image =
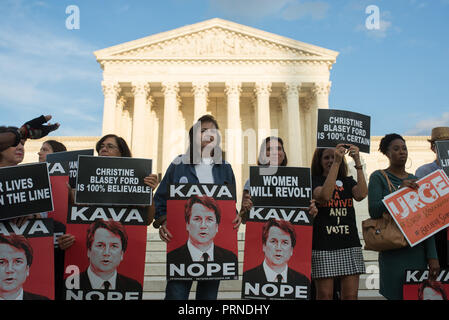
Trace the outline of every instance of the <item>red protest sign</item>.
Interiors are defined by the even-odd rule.
[[[399,228],[411,246],[414,246],[449,225],[449,179],[442,170],[438,170],[417,181],[420,187],[417,191],[410,188],[403,188],[385,197],[383,202],[396,222]]]

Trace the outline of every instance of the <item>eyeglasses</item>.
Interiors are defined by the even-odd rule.
[[[118,146],[116,146],[112,144],[102,144],[99,146],[99,150],[100,150],[106,147],[106,149],[118,149]]]

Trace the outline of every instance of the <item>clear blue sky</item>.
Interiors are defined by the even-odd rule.
[[[329,102],[331,108],[351,110],[371,116],[372,136],[395,132],[405,135],[430,135],[430,129],[435,126],[449,126],[449,0],[391,0],[349,1],[275,0],[167,0],[162,1],[138,0],[21,0],[0,0],[0,125],[19,125],[30,118],[43,114],[52,114],[61,126],[56,135],[77,135],[96,136],[101,135],[103,96],[101,88],[102,71],[92,51],[217,17],[229,20],[283,36],[340,52],[331,74],[332,88]],[[80,10],[80,30],[66,29],[66,7],[76,4]],[[378,6],[380,14],[379,30],[368,30],[365,23],[369,15],[364,10],[370,5]]]

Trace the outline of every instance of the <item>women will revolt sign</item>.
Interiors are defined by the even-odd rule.
[[[238,267],[237,230],[233,228],[233,221],[236,217],[235,187],[231,185],[193,184],[177,184],[169,186],[169,197],[167,203],[167,227],[173,237],[167,245],[167,280],[234,280],[238,278]]]
[[[267,180],[265,171],[253,166],[250,170],[250,187],[253,204],[246,224],[244,261],[242,287],[242,298],[257,299],[310,299],[311,256],[312,240],[312,218],[308,213],[311,197],[310,169],[283,167]],[[296,188],[303,191],[297,193],[293,192],[286,198],[283,192],[270,192],[268,191],[279,184],[274,181],[285,181],[281,185],[289,190]],[[261,186],[267,191],[258,195]]]
[[[144,178],[151,174],[152,160],[122,157],[105,157],[79,156],[78,167],[77,186],[75,196],[75,204],[82,204],[113,205],[142,205],[146,206],[151,205],[152,197],[152,189],[143,182]]]
[[[418,190],[414,190],[410,188],[402,188],[384,198],[383,202],[407,240],[412,247],[449,225],[449,179],[445,173],[441,170],[437,170],[417,181],[418,185],[420,186]]]
[[[139,207],[109,207],[87,206],[70,206],[67,220],[67,232],[75,236],[76,240],[74,244],[65,254],[65,300],[142,300],[142,293],[144,274],[148,218],[146,209]]]
[[[0,300],[53,300],[55,293],[54,283],[53,236],[53,223],[52,219],[29,219],[20,227],[9,221],[0,222]]]
[[[53,210],[53,205],[51,188],[48,170],[46,163],[38,163],[36,164],[28,164],[11,167],[5,167],[0,169],[0,219],[8,219],[21,216]]]
[[[331,109],[318,109],[317,140],[317,148],[332,148],[339,144],[352,144],[358,147],[361,152],[370,153],[370,117],[362,114],[348,111]]]

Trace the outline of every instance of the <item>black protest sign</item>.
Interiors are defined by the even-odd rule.
[[[317,140],[317,148],[332,148],[339,144],[352,144],[358,147],[361,152],[370,153],[370,117],[362,114],[343,110],[323,109],[318,109]]]
[[[78,155],[88,155],[92,156],[94,153],[94,149],[83,149],[85,150],[80,150],[63,152],[59,152],[48,154],[46,158],[46,162],[49,163],[49,172],[51,176],[60,175],[62,176],[67,175],[69,176],[69,183],[72,188],[76,188],[76,181],[78,166]]]
[[[272,208],[277,207],[308,208],[312,197],[311,188],[311,173],[310,168],[292,167],[266,167],[261,166],[257,167],[250,167],[250,194],[254,207],[268,207]]]
[[[77,187],[75,195],[75,203],[80,204],[115,205],[142,205],[146,206],[151,205],[152,197],[152,189],[144,183],[144,178],[151,174],[152,159],[144,159],[121,157],[105,157],[79,156],[78,165]]]
[[[53,205],[51,187],[48,171],[46,163],[37,163],[35,164],[29,164],[0,168],[0,219],[8,219],[42,212],[53,211]]]
[[[442,141],[435,141],[435,144],[437,149],[437,153],[440,165],[448,177],[449,177],[449,140],[444,140]]]

